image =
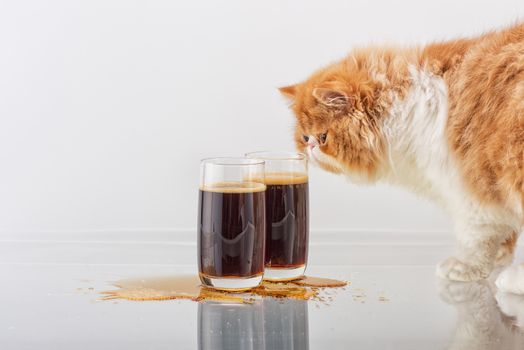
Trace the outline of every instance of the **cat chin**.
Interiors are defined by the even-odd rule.
[[[306,149],[305,153],[307,156],[309,161],[314,165],[318,166],[323,169],[327,171],[332,173],[339,174],[343,173],[342,167],[338,163],[338,162],[331,157],[324,154],[319,150],[310,151],[310,149]]]
[[[370,177],[369,175],[361,173],[354,173],[349,172],[345,173],[347,179],[352,183],[359,185],[369,185],[367,186],[373,185],[376,183],[376,179]]]
[[[309,161],[314,165],[318,166],[323,169],[332,173],[339,174],[343,174],[350,182],[361,185],[374,185],[376,182],[376,178],[372,178],[367,174],[348,170],[345,166],[342,165],[336,160],[332,157],[323,153],[319,150],[312,151],[308,149],[303,152],[307,155]]]

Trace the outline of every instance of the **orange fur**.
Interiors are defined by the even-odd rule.
[[[463,42],[459,45],[455,42],[430,46],[425,51],[425,56],[429,60],[445,61],[440,56],[453,50],[453,63],[443,75],[448,86],[449,102],[449,114],[447,128],[448,142],[458,160],[465,180],[471,192],[481,201],[509,206],[508,199],[518,193],[523,205],[524,157],[524,23],[509,29],[484,35],[479,38]]]
[[[363,172],[373,179],[385,155],[385,141],[380,126],[380,119],[385,118],[392,103],[392,94],[402,99],[410,88],[409,67],[424,69],[442,77],[447,85],[449,109],[446,132],[450,149],[457,161],[468,189],[479,201],[509,207],[511,199],[519,201],[524,209],[524,23],[501,31],[488,33],[478,37],[431,44],[425,47],[401,49],[395,48],[372,48],[356,50],[343,60],[318,71],[302,83],[282,88],[280,92],[293,99],[292,107],[297,119],[295,138],[297,147],[302,150],[306,147],[302,135],[316,135],[327,132],[328,141],[320,145],[321,151],[345,165],[345,170]],[[345,103],[334,107],[313,92],[318,88],[334,91],[346,96]],[[342,171],[328,163],[320,163],[326,170],[336,172]]]
[[[299,84],[280,88],[281,93],[294,100],[292,108],[297,118],[295,137],[297,148],[302,150],[305,145],[302,135],[307,134],[316,135],[327,132],[329,141],[320,145],[322,152],[342,162],[348,169],[366,173],[370,177],[374,176],[378,165],[384,156],[384,139],[378,126],[379,122],[392,103],[392,92],[404,97],[409,86],[408,71],[408,63],[416,58],[416,50],[403,51],[392,49],[376,50],[360,49],[342,61],[331,65],[314,73],[309,79]],[[316,89],[330,90],[340,92],[348,96],[347,103],[338,108],[322,102],[314,93]],[[329,164],[321,163],[322,167],[329,171],[340,172]],[[376,72],[381,76],[372,76],[370,71]]]

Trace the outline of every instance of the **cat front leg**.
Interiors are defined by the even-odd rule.
[[[495,266],[500,267],[504,267],[509,265],[513,262],[515,249],[518,237],[517,231],[512,231],[511,235],[502,242],[497,252],[495,262]]]
[[[457,225],[457,237],[458,243],[457,248],[457,257],[451,257],[440,263],[437,267],[437,275],[444,279],[466,282],[479,280],[487,278],[493,270],[501,244],[511,233],[506,226],[486,224],[472,224],[468,222]]]

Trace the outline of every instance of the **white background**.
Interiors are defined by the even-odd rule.
[[[258,1],[131,1],[127,0],[79,1],[0,1],[0,222],[1,236],[33,231],[138,230],[193,230],[196,223],[199,159],[204,157],[242,154],[247,151],[267,149],[292,150],[293,117],[275,88],[303,79],[320,66],[342,57],[355,45],[386,42],[409,44],[476,33],[511,23],[524,15],[523,0],[475,1]],[[450,229],[449,218],[437,208],[403,191],[386,187],[357,187],[336,176],[311,168],[311,225],[313,230],[441,231]]]

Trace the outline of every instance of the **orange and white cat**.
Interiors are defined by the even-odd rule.
[[[459,254],[438,264],[437,273],[442,278],[460,281],[471,281],[486,278],[497,265],[508,265],[513,259],[514,248],[524,220],[524,23],[479,36],[409,48],[387,47],[371,47],[353,50],[349,56],[316,72],[303,82],[279,89],[292,101],[291,107],[297,118],[295,138],[298,149],[306,153],[311,162],[331,172],[345,175],[355,180],[367,182],[384,181],[406,187],[443,205],[454,218]],[[507,268],[496,281],[500,289],[524,294],[524,264]]]

